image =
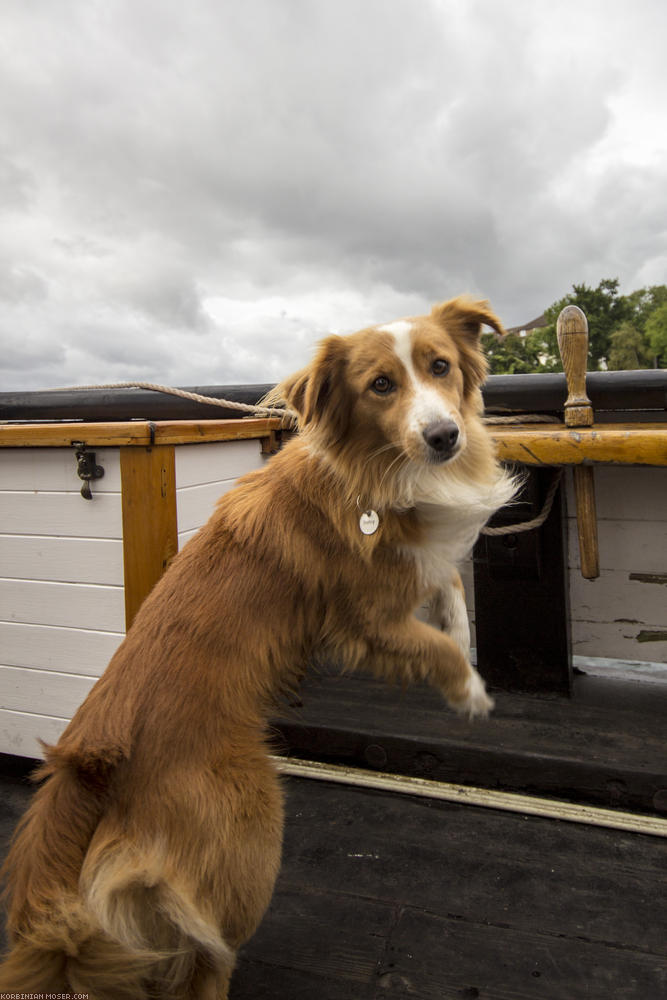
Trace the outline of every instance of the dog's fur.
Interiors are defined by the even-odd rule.
[[[434,308],[430,315],[324,340],[312,364],[286,381],[273,393],[298,413],[300,431],[265,468],[244,477],[175,560],[143,605],[125,640],[55,747],[47,748],[41,786],[18,829],[6,866],[11,952],[0,968],[0,991],[74,990],[98,999],[225,998],[237,948],[253,933],[268,905],[280,862],[283,810],[279,780],[267,755],[266,722],[278,694],[295,686],[307,663],[323,650],[350,669],[364,668],[386,678],[430,681],[459,713],[484,715],[492,704],[470,659],[467,619],[456,563],[469,551],[484,521],[513,495],[514,483],[499,467],[479,414],[486,367],[479,343],[482,323],[503,331],[487,303],[457,298]],[[380,524],[374,534],[362,534],[358,518],[367,508],[377,512]],[[436,628],[415,618],[414,610],[430,599]]]

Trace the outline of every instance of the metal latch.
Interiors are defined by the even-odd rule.
[[[87,500],[92,500],[93,496],[90,485],[91,481],[104,477],[104,468],[96,464],[96,453],[88,451],[84,442],[72,442],[73,447],[76,449],[75,454],[77,461],[77,473],[83,484],[80,491],[83,498]]]

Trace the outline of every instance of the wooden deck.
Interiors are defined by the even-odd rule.
[[[523,999],[658,1000],[667,995],[666,906],[664,888],[667,860],[664,841],[554,821],[292,779],[288,783],[288,816],[283,869],[271,907],[255,938],[244,948],[234,980],[230,1000],[312,1000],[379,1000],[412,996],[421,1000]]]
[[[231,1000],[375,1000],[408,997],[424,1000],[613,1000],[660,1000],[667,995],[667,852],[664,839],[467,806],[432,801],[302,779],[286,778],[287,818],[283,866],[272,904],[259,931],[241,953],[230,996]],[[25,760],[4,757],[0,774],[0,829],[4,846],[29,797]]]

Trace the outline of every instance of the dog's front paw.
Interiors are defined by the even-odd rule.
[[[457,713],[471,719],[475,717],[486,717],[495,705],[494,700],[487,694],[484,682],[475,668],[471,666],[471,673],[466,683],[463,697],[451,704]]]

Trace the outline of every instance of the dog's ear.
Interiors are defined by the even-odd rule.
[[[431,317],[454,337],[460,349],[465,386],[467,394],[480,387],[487,377],[488,365],[481,347],[482,325],[491,326],[499,335],[504,336],[506,332],[501,322],[485,300],[475,300],[467,296],[460,296],[433,307]]]
[[[350,413],[350,399],[346,381],[347,345],[343,337],[332,335],[319,344],[318,351],[312,363],[286,379],[269,394],[273,400],[281,399],[298,414],[300,427],[317,426],[319,432],[323,432],[328,443],[334,443],[343,436],[348,426]]]

